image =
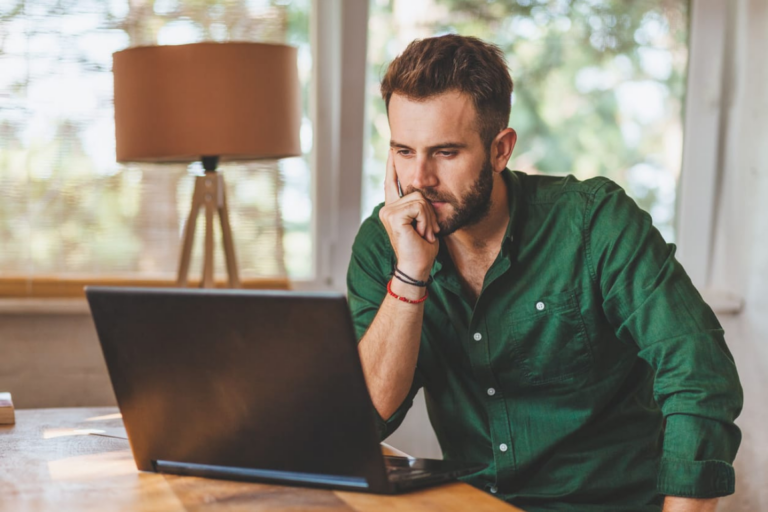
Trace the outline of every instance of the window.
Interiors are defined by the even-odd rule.
[[[476,36],[498,45],[506,55],[515,86],[510,121],[520,137],[509,167],[531,173],[573,175],[581,179],[601,175],[617,181],[653,218],[655,224],[668,241],[674,241],[676,187],[681,168],[683,135],[682,117],[688,49],[688,0],[646,0],[638,3],[613,0],[521,0],[506,2],[488,2],[484,0],[410,0],[406,2],[372,0],[369,33],[367,112],[369,134],[363,188],[363,218],[384,198],[382,186],[390,131],[378,88],[387,64],[413,39],[448,33]]]
[[[313,138],[307,102],[312,60],[309,43],[310,0],[207,0],[156,0],[152,2],[84,0],[20,0],[0,5],[0,231],[0,277],[106,277],[174,279],[178,263],[180,234],[189,210],[195,174],[203,171],[200,165],[115,164],[111,65],[113,52],[135,45],[192,43],[206,40],[278,42],[298,46],[305,115],[301,133],[304,156],[275,162],[221,165],[227,181],[231,220],[241,277],[311,278],[313,271],[309,158]],[[199,221],[191,277],[200,275],[203,220]],[[219,246],[216,256],[217,274],[225,274],[224,259]]]

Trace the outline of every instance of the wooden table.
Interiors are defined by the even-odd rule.
[[[126,440],[92,435],[87,430],[116,428],[123,425],[115,408],[72,408],[64,409],[16,410],[16,426],[0,426],[0,511],[135,511],[289,511],[414,511],[513,511],[520,510],[466,484],[454,483],[397,496],[388,496],[219,480],[138,472]]]

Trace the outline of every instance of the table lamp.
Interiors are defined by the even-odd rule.
[[[177,281],[179,286],[186,287],[197,218],[200,208],[205,208],[205,233],[202,287],[214,287],[214,250],[213,229],[214,215],[219,213],[229,286],[237,289],[240,284],[228,212],[223,175],[216,170],[219,162],[282,158],[301,155],[299,135],[301,111],[296,48],[284,45],[245,43],[201,43],[184,45],[136,47],[114,53],[113,59],[116,150],[117,162],[147,162],[160,163],[201,161],[206,174],[196,178],[191,209],[184,231]]]

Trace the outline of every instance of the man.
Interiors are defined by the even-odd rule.
[[[398,427],[419,388],[424,387],[430,418],[446,459],[485,462],[489,467],[466,480],[528,511],[714,511],[717,497],[734,493],[733,462],[741,434],[733,422],[741,409],[742,395],[737,373],[720,325],[674,257],[675,246],[665,244],[649,218],[617,185],[604,177],[585,180],[527,175],[505,169],[516,143],[516,132],[508,126],[512,85],[501,51],[474,38],[451,35],[413,42],[389,67],[381,86],[391,128],[391,148],[386,171],[385,200],[362,225],[354,245],[348,276],[349,301],[358,336],[361,360],[383,439]]]

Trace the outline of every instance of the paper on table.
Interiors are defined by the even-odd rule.
[[[382,451],[384,455],[404,457],[411,459],[415,459],[416,458],[384,442],[381,442]]]
[[[8,392],[2,392],[0,395],[0,424],[15,424],[15,419],[14,406],[13,406],[11,394]]]
[[[93,429],[88,429],[88,434],[97,436],[108,437],[127,440],[128,439],[126,431],[124,427],[113,427],[115,428]]]

